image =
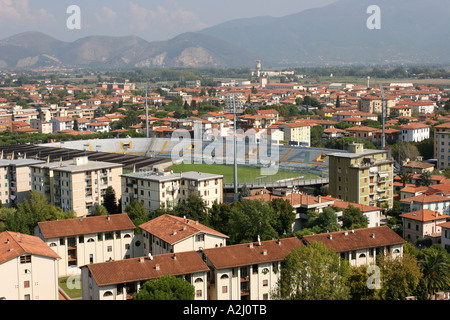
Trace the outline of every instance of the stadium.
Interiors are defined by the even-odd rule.
[[[102,153],[138,156],[155,160],[163,160],[164,167],[175,172],[199,171],[224,175],[224,188],[230,188],[234,187],[234,164],[235,158],[238,165],[238,184],[241,188],[244,184],[250,188],[256,188],[265,187],[269,188],[308,185],[322,185],[328,183],[328,154],[335,152],[347,152],[342,150],[302,147],[282,145],[268,145],[260,143],[251,143],[237,139],[236,145],[236,157],[234,157],[234,142],[226,139],[214,141],[168,138],[116,138],[58,142],[38,145],[42,147],[72,150],[88,153]]]

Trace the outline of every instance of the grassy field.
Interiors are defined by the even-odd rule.
[[[241,183],[264,182],[272,182],[285,179],[299,177],[304,177],[301,179],[306,180],[319,178],[317,175],[294,172],[286,172],[280,171],[274,175],[270,175],[262,176],[259,168],[253,168],[238,166],[238,182]],[[224,176],[224,183],[232,183],[234,179],[234,167],[232,166],[210,164],[183,164],[172,165],[168,170],[172,170],[176,173],[194,171],[215,174],[220,174]]]

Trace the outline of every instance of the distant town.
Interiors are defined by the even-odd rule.
[[[259,60],[252,69],[154,69],[128,71],[48,68],[0,71],[0,300],[162,300],[169,297],[184,300],[450,300],[450,81],[445,70],[401,67],[364,69],[306,69],[265,70]],[[182,158],[173,159],[179,154],[180,132],[189,138]],[[175,292],[163,292],[169,282]]]

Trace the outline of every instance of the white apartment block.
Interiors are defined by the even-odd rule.
[[[52,126],[52,131],[54,132],[61,131],[69,129],[72,130],[73,128],[74,123],[74,119],[70,117],[55,117],[51,120]]]
[[[147,171],[143,171],[134,173],[122,175],[122,210],[135,200],[140,201],[149,212],[161,208],[169,208],[174,207],[177,203],[188,200],[190,195],[194,195],[201,196],[206,206],[211,207],[216,200],[219,204],[223,202],[223,175],[218,175],[199,172],[192,172],[174,173],[170,171],[157,172]]]
[[[100,263],[88,264],[82,267],[81,279],[82,283],[82,300],[128,300],[132,299],[133,294],[139,291],[142,285],[147,281],[159,278],[165,275],[169,275],[179,277],[184,279],[194,286],[195,292],[195,300],[207,300],[207,275],[209,268],[201,258],[196,251],[174,253],[155,256],[148,256],[108,262]]]
[[[80,267],[87,264],[94,263],[132,258],[140,248],[135,247],[137,242],[134,236],[134,231],[135,227],[127,214],[113,214],[115,215],[84,217],[63,220],[39,222],[34,231],[36,236],[40,238],[61,258],[58,263],[59,267],[59,276],[78,274],[82,273]]]
[[[58,283],[58,260],[61,258],[52,250],[38,237],[7,231],[0,233],[0,297],[9,300],[59,300]]]
[[[71,160],[56,162],[31,165],[31,177],[32,189],[42,194],[46,195],[50,203],[60,207],[65,211],[70,210],[74,210],[78,216],[92,215],[94,213],[96,206],[102,203],[106,189],[111,186],[119,198],[121,193],[120,174],[122,174],[123,164],[95,161],[89,161],[87,157],[79,157]]]
[[[446,223],[441,224],[441,244],[448,252],[450,249],[450,222],[446,222]]]
[[[229,237],[196,221],[167,214],[164,214],[139,226],[142,230],[142,234],[144,246],[144,255],[151,254],[153,255],[198,250],[210,248],[226,246],[226,241]]]
[[[12,160],[0,159],[0,200],[3,206],[12,206],[23,201],[28,196],[31,189],[30,165],[44,163],[44,161],[29,159],[18,159]]]
[[[419,142],[430,138],[430,129],[428,125],[421,123],[413,123],[415,122],[404,125],[399,126],[400,133],[399,131],[399,140],[403,142]]]
[[[302,241],[296,237],[283,239],[264,241],[234,245],[224,247],[205,249],[199,252],[204,260],[211,270],[208,274],[208,300],[270,300],[271,294],[276,287],[281,273],[281,264],[285,258],[293,249],[303,245]]]
[[[303,238],[306,244],[316,241],[324,243],[329,248],[340,254],[342,259],[347,259],[351,266],[357,267],[365,265],[375,264],[377,255],[380,254],[388,255],[393,258],[400,257],[403,255],[403,245],[406,241],[391,229],[387,226],[382,226],[378,227],[334,232],[305,236]]]

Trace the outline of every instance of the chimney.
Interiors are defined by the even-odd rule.
[[[321,203],[321,195],[318,195],[318,203]]]
[[[371,236],[374,240],[375,237],[375,234],[373,232]]]
[[[264,248],[262,254],[265,255],[267,255],[267,250],[265,249]]]
[[[160,265],[158,264],[156,264],[155,267],[156,270],[160,270]]]
[[[177,258],[175,254],[172,256],[173,260],[177,260]]]
[[[331,234],[327,237],[331,240],[332,240],[332,236]]]
[[[249,248],[253,248],[253,243],[249,243]]]
[[[110,220],[110,216],[108,214],[107,219],[109,222]]]
[[[140,257],[139,259],[140,263],[144,263],[144,259],[145,261],[144,257]]]

